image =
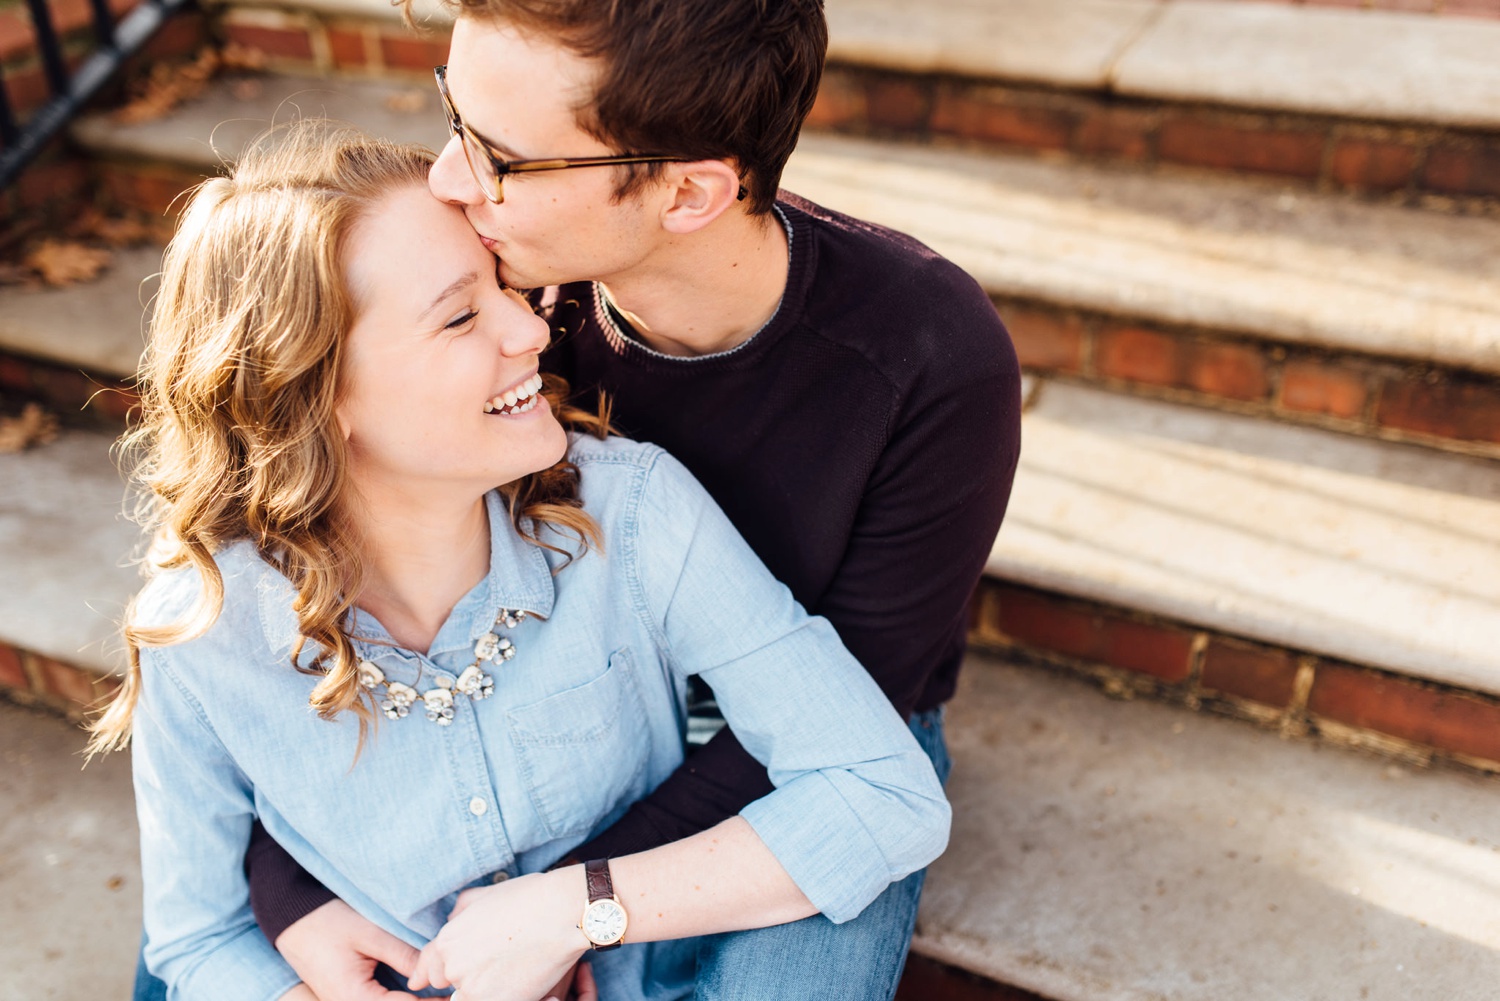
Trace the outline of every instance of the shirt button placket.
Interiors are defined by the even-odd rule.
[[[484,872],[492,872],[510,865],[513,860],[508,837],[487,765],[476,716],[476,704],[464,698],[448,735],[452,740],[447,751],[456,775],[463,775],[470,797],[460,801],[475,826],[470,835],[476,865]]]

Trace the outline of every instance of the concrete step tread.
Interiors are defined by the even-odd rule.
[[[1073,89],[1108,90],[1125,96],[1372,119],[1489,128],[1500,126],[1500,65],[1492,56],[1500,46],[1500,23],[1393,11],[1341,10],[1285,4],[1182,0],[941,0],[913,7],[907,0],[828,0],[830,61],[902,72],[952,74]],[[337,18],[394,18],[400,10],[384,0],[253,0],[233,6],[294,7]],[[418,0],[415,11],[424,23],[445,25],[453,15],[432,0]]]
[[[1500,806],[1500,780],[1452,771],[1416,771],[1329,746],[1281,740],[1272,733],[1147,702],[1118,702],[1075,680],[972,656],[948,715],[947,732],[956,764],[948,788],[956,819],[949,850],[930,870],[919,917],[916,952],[1061,1001],[1297,1001],[1446,999],[1472,1001],[1490,998],[1500,970],[1500,848],[1493,819]]]
[[[947,0],[914,8],[903,0],[829,0],[830,60],[911,72],[946,73],[1072,88],[1105,89],[1125,96],[1363,118],[1490,128],[1500,125],[1500,65],[1492,55],[1500,46],[1500,24],[1438,18],[1405,12],[1326,9],[1285,4],[1178,0]]]
[[[1044,589],[1165,616],[1197,626],[1468,688],[1500,694],[1500,648],[1494,641],[1500,617],[1500,463],[1132,397],[1051,381],[1038,384],[1023,425],[1024,449],[1009,510],[986,571]]]
[[[87,284],[35,289],[0,287],[0,349],[79,368],[102,376],[127,377],[135,371],[143,348],[148,305],[155,290],[155,278],[160,268],[162,247],[150,246],[115,251],[112,262],[97,280]]]
[[[1302,192],[1257,180],[1141,173],[1127,168],[1044,162],[1031,158],[838,137],[806,135],[785,174],[787,187],[832,207],[910,232],[972,272],[993,295],[1030,298],[1155,322],[1500,373],[1500,282],[1492,263],[1500,257],[1500,220],[1449,216]],[[408,85],[268,76],[251,98],[223,83],[166,119],[127,127],[103,117],[86,118],[75,127],[75,138],[100,154],[165,159],[208,172],[276,118],[324,113],[393,139],[437,145],[446,139],[433,96],[424,110],[387,98],[411,93]]]
[[[0,642],[102,673],[121,669],[124,663],[117,625],[127,602],[140,586],[140,578],[129,559],[139,548],[140,530],[125,517],[125,488],[110,453],[115,437],[102,431],[64,431],[54,443],[18,454],[0,454],[0,546],[6,571],[0,578]]]

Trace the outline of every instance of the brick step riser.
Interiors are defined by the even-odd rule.
[[[1275,646],[1144,613],[993,579],[985,578],[971,603],[970,642],[977,649],[1001,652],[1045,669],[1059,669],[1091,679],[1112,696],[1157,698],[1189,709],[1250,721],[1289,736],[1360,748],[1421,765],[1444,761],[1490,773],[1500,773],[1500,698],[1286,647]]]
[[[120,679],[0,642],[0,694],[22,704],[47,708],[80,720],[104,704],[118,688]]]
[[[71,419],[83,416],[91,422],[119,426],[139,403],[138,396],[125,381],[0,351],[0,395],[13,394],[23,399],[39,401]]]
[[[1419,123],[1397,123],[1129,98],[1103,91],[1073,91],[952,76],[898,72],[831,63],[809,125],[831,131],[919,141],[939,139],[1150,167],[1177,166],[1264,176],[1334,191],[1385,196],[1430,209],[1493,212],[1500,210],[1500,133]]]
[[[1070,91],[945,75],[909,73],[831,62],[808,126],[816,129],[917,140],[943,139],[1151,166],[1174,165],[1270,176],[1333,190],[1392,196],[1429,208],[1500,212],[1500,133],[1415,123],[1396,123],[1130,99],[1102,91]],[[444,27],[417,36],[398,22],[349,19],[261,8],[232,8],[221,16],[216,29],[222,38],[266,53],[270,70],[296,73],[407,74],[425,87],[431,67],[446,59],[448,36]]]
[[[1416,361],[1350,353],[1207,330],[1175,327],[1028,301],[996,298],[995,303],[1014,340],[1023,367],[1032,372],[1098,385],[1104,388],[1371,437],[1491,458],[1500,458],[1500,376]]]

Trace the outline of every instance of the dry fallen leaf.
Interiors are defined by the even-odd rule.
[[[423,111],[427,104],[427,95],[424,90],[412,89],[391,94],[383,101],[388,111],[399,114],[409,114]]]
[[[261,80],[247,77],[232,81],[229,86],[230,92],[235,99],[242,101],[252,101],[260,97],[263,91],[263,84]]]
[[[142,94],[115,112],[116,120],[127,123],[136,123],[153,120],[164,116],[179,104],[201,94],[221,65],[221,57],[218,51],[206,46],[193,61],[186,63],[157,63],[152,66]]]
[[[50,239],[44,241],[26,257],[23,263],[38,274],[47,285],[61,285],[92,280],[111,262],[113,256],[109,250],[91,247],[77,242]]]
[[[243,45],[235,42],[230,42],[219,50],[220,67],[227,72],[258,72],[265,69],[268,57],[262,50]]]
[[[148,241],[154,236],[153,228],[139,218],[127,216],[109,216],[95,207],[90,207],[66,230],[70,235],[95,240],[113,248],[132,247]]]
[[[17,417],[0,416],[0,454],[20,452],[31,446],[49,443],[57,437],[57,422],[55,416],[48,413],[38,404],[28,402]]]

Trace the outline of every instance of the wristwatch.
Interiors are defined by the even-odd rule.
[[[578,926],[596,952],[615,948],[622,944],[628,923],[627,913],[615,893],[607,859],[596,859],[584,863],[588,900]]]

